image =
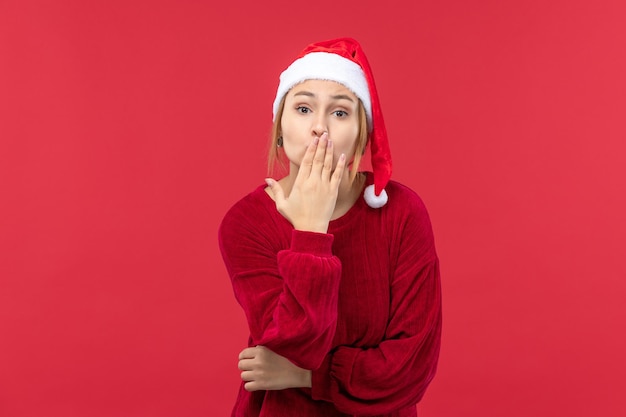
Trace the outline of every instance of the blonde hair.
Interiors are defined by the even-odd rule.
[[[268,156],[268,175],[272,176],[277,162],[280,166],[282,172],[286,174],[287,170],[286,156],[282,148],[278,146],[278,140],[282,135],[280,123],[284,109],[286,94],[282,99],[278,107],[272,128],[270,139],[270,146]],[[353,160],[349,162],[350,176],[350,182],[353,182],[357,174],[362,157],[365,152],[369,136],[366,113],[363,105],[359,99],[357,108],[359,128],[357,139],[354,148],[354,155]]]

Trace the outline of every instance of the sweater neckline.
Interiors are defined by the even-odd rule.
[[[368,207],[363,196],[363,193],[366,187],[373,184],[373,177],[371,171],[363,171],[366,177],[364,186],[360,196],[348,211],[338,218],[330,221],[329,226],[328,233],[332,233],[333,231],[342,227],[345,225],[350,223],[356,219],[359,213]],[[288,223],[290,222],[282,216],[276,209],[274,200],[265,192],[266,184],[264,184],[259,186],[259,190],[264,196],[266,203],[271,206],[276,213]]]

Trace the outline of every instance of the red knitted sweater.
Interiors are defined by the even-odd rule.
[[[237,300],[245,311],[250,331],[248,346],[263,345],[303,368],[312,370],[312,388],[249,392],[241,385],[232,417],[384,416],[405,417],[417,415],[415,405],[422,397],[436,370],[441,337],[441,300],[439,270],[430,221],[423,203],[415,192],[392,180],[386,187],[389,203],[380,209],[369,208],[361,197],[343,217],[330,222],[328,234],[297,231],[275,208],[275,204],[261,186],[234,205],[225,216],[219,230],[219,243]],[[368,173],[367,184],[373,181]]]

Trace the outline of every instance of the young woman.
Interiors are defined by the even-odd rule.
[[[230,208],[219,229],[219,244],[238,301],[246,313],[250,332],[248,347],[239,352],[238,361],[242,382],[232,416],[306,417],[311,416],[416,416],[416,406],[434,375],[439,354],[441,327],[441,300],[438,262],[429,218],[421,199],[407,187],[390,180],[391,162],[385,127],[371,70],[358,42],[345,38],[312,44],[282,73],[274,105],[274,123],[270,164],[283,157],[288,165],[288,174],[279,180],[270,179]],[[357,171],[366,145],[370,146],[373,172]]]

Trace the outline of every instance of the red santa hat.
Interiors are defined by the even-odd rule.
[[[372,72],[366,57],[360,45],[356,40],[349,38],[340,38],[311,44],[304,49],[300,55],[280,76],[280,81],[273,107],[273,113],[275,118],[282,100],[291,88],[300,83],[309,79],[328,80],[338,82],[353,92],[362,101],[367,117],[372,168],[374,177],[374,184],[367,187],[364,193],[365,200],[371,207],[376,208],[384,206],[388,199],[387,194],[384,189],[390,179],[392,168],[391,155],[383,117]]]

